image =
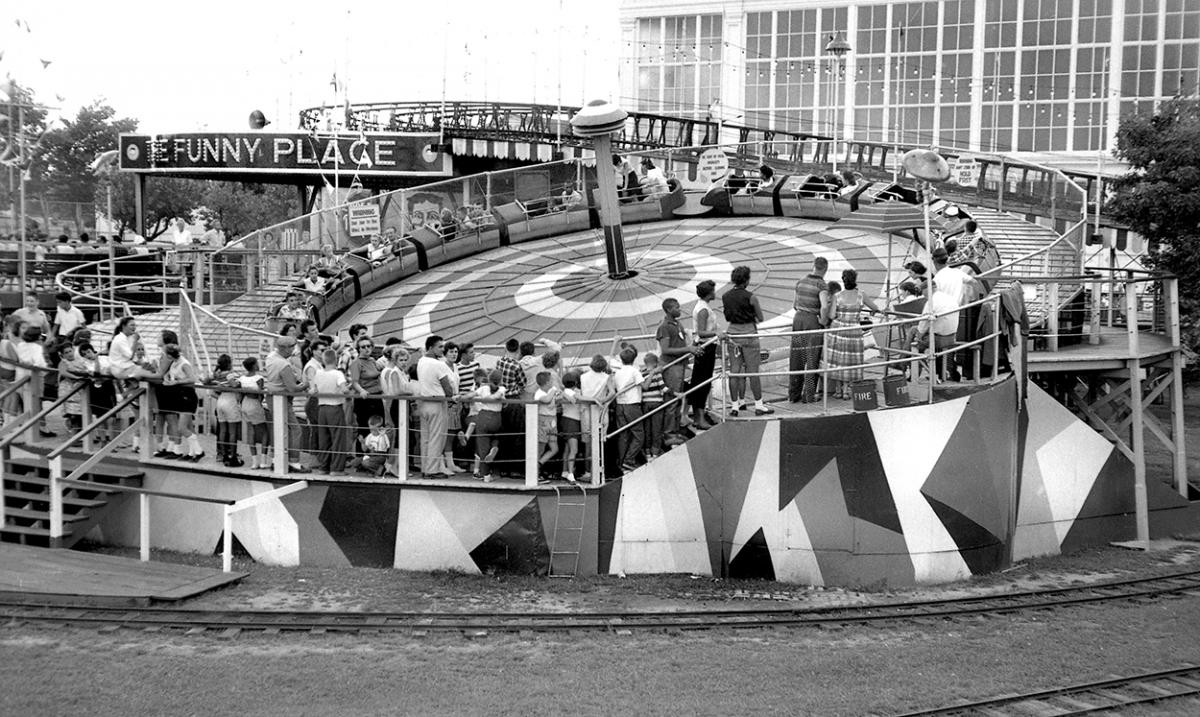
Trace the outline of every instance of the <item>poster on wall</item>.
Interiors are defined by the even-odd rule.
[[[381,232],[380,212],[377,204],[361,204],[348,207],[349,234],[356,237],[370,236]]]

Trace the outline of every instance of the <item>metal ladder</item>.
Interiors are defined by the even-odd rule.
[[[556,501],[548,575],[553,578],[571,578],[577,576],[582,539],[586,516],[587,492],[583,485],[577,484],[572,487],[579,489],[581,501],[564,501],[561,489],[557,486],[553,487],[556,497]],[[567,527],[560,525],[560,516],[564,507],[577,511],[577,527]],[[572,564],[570,572],[556,572],[556,558],[568,558]],[[564,533],[568,535],[575,533],[573,550],[559,550],[560,545],[564,546],[561,537]],[[571,497],[575,497],[574,491],[571,491]]]

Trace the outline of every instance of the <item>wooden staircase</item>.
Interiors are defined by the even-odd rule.
[[[1015,215],[972,206],[971,214],[985,234],[995,244],[1003,262],[1008,262],[1054,243],[1060,236],[1051,229],[1026,221]],[[1059,243],[1046,254],[1004,269],[1004,275],[1019,279],[1024,276],[1035,277],[1046,276],[1074,276],[1080,273],[1079,259],[1074,250],[1064,243]],[[1043,299],[1047,284],[1029,284],[1026,305],[1032,327],[1041,327],[1047,320]],[[1079,283],[1064,282],[1059,289],[1057,310],[1069,311],[1072,300],[1078,296],[1084,287]]]
[[[115,485],[140,487],[145,473],[134,468],[102,463],[92,468],[81,480],[95,483],[95,489],[70,486],[63,491],[63,537],[55,542],[50,539],[50,520],[49,463],[44,457],[10,457],[3,464],[4,523],[0,526],[0,542],[47,547],[70,547],[84,537],[101,517],[112,500],[120,498],[120,492],[109,487]],[[68,472],[80,463],[82,459],[65,457],[64,467]]]

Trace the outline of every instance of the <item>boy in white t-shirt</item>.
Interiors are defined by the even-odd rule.
[[[466,447],[470,445],[476,430],[477,418],[482,405],[470,399],[464,430],[459,432],[458,439],[461,446]],[[488,373],[485,369],[476,367],[472,374],[473,385],[468,396],[473,396],[477,395],[478,388],[488,384]],[[478,455],[475,455],[474,473],[478,478],[480,465]]]
[[[635,422],[643,415],[641,386],[644,381],[642,374],[634,364],[638,352],[631,346],[626,346],[619,354],[621,365],[615,372],[613,378],[616,395],[616,417],[617,429]],[[635,469],[644,444],[644,425],[640,422],[619,432],[619,454],[622,472],[628,473]]]
[[[579,375],[576,371],[568,371],[562,378],[563,387],[562,392],[561,415],[559,422],[559,437],[563,444],[562,478],[572,484],[576,483],[575,470],[582,423],[582,408],[578,402],[580,396]]]
[[[545,476],[545,466],[558,452],[557,427],[557,401],[562,391],[553,385],[550,371],[540,371],[536,377],[537,388],[533,397],[538,405],[538,420],[537,437],[539,449],[538,467],[539,471],[539,483],[549,482],[549,478]]]

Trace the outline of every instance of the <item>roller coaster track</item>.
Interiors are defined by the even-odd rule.
[[[191,634],[207,633],[230,637],[244,632],[274,634],[285,632],[399,633],[419,637],[435,633],[459,634],[472,639],[493,633],[604,632],[627,635],[637,632],[677,632],[727,629],[881,626],[909,623],[935,625],[943,622],[1122,601],[1144,601],[1184,595],[1200,596],[1200,570],[1157,576],[1068,587],[961,598],[833,607],[712,610],[579,612],[420,612],[404,611],[358,612],[229,610],[60,604],[43,596],[15,593],[0,596],[0,618],[11,624],[46,624],[107,629],[131,628],[152,631],[181,631]]]

